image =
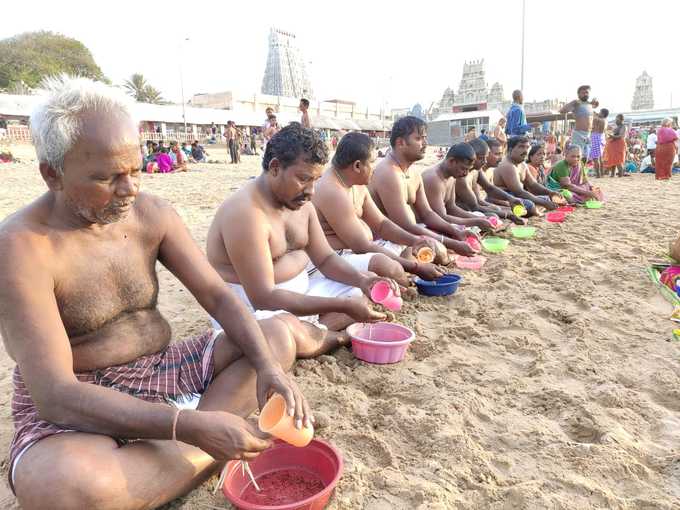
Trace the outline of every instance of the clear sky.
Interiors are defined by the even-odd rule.
[[[295,33],[318,99],[344,98],[377,107],[384,102],[391,108],[436,102],[448,85],[457,90],[464,61],[484,58],[488,86],[498,80],[504,87],[506,97],[520,85],[521,53],[521,0],[416,2],[355,0],[331,2],[278,0],[165,2],[117,1],[29,0],[14,3],[0,27],[0,39],[25,31],[50,30],[81,40],[93,53],[96,61],[113,83],[120,83],[134,72],[140,72],[170,100],[180,102],[180,58],[183,62],[185,96],[188,100],[193,93],[226,91],[259,92],[266,62],[269,27],[275,26]],[[661,107],[680,106],[680,88],[675,31],[680,24],[680,0],[641,2],[606,0],[526,0],[525,100],[573,99],[578,84],[592,84],[592,95],[611,110],[629,110],[636,78],[644,69],[653,77],[655,107]]]

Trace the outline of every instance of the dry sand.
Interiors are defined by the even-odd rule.
[[[602,211],[579,211],[561,225],[537,220],[538,234],[533,240],[513,241],[505,253],[492,256],[482,272],[461,271],[466,279],[452,298],[422,298],[407,304],[398,319],[418,331],[404,363],[380,367],[357,362],[345,348],[322,359],[299,362],[295,374],[323,425],[317,434],[341,448],[346,463],[344,475],[330,504],[330,509],[561,508],[680,508],[680,369],[677,346],[671,339],[670,307],[643,274],[646,261],[665,252],[668,240],[677,236],[680,207],[680,178],[659,184],[648,175],[600,181],[610,201]],[[259,173],[259,158],[245,156],[241,165],[196,165],[186,174],[143,176],[143,189],[172,201],[201,247],[216,206],[249,177]],[[181,284],[161,267],[160,307],[172,324],[176,339],[196,333],[208,326],[207,316]],[[0,219],[37,197],[45,189],[33,161],[0,166]],[[0,387],[5,395],[0,401],[0,448],[6,449],[11,438],[10,405],[12,360],[0,353]],[[208,493],[214,479],[168,508],[199,509],[229,507],[222,498]],[[0,507],[18,508],[6,486]],[[223,149],[212,152],[225,160]],[[18,155],[32,152],[14,148]]]

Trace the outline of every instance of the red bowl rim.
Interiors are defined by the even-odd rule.
[[[343,459],[340,450],[331,444],[321,439],[313,438],[310,444],[315,442],[323,445],[331,451],[338,461],[338,469],[336,475],[326,487],[321,491],[299,502],[281,505],[259,505],[250,503],[231,493],[227,496],[226,479],[222,487],[222,491],[226,499],[233,505],[249,510],[287,510],[291,505],[300,506],[309,504],[316,500],[329,495],[335,488],[343,473],[344,465]],[[239,462],[238,460],[232,460],[227,463],[230,464],[229,471],[233,470],[233,466]],[[285,441],[278,439],[274,439],[274,445],[280,444],[289,445]]]
[[[378,322],[376,323],[357,323],[350,325],[347,329],[352,341],[380,347],[397,347],[411,343],[415,338],[415,334],[413,330],[401,324],[386,322]],[[352,332],[355,327],[371,326],[372,325],[383,325],[396,326],[405,329],[410,333],[409,337],[403,340],[392,342],[385,342],[372,340],[358,336]]]

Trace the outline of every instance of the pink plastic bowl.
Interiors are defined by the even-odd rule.
[[[473,256],[471,257],[459,256],[455,259],[455,263],[457,267],[465,269],[479,270],[483,267],[487,259],[482,256]]]
[[[241,496],[251,482],[247,474],[243,475],[239,461],[229,461],[227,469],[227,473],[222,489],[225,496],[236,508],[243,510],[322,510],[326,505],[342,474],[343,468],[343,463],[341,455],[338,449],[322,440],[314,439],[305,447],[295,447],[277,439],[271,448],[266,450],[253,460],[248,462],[256,480],[260,477],[279,470],[300,469],[309,471],[317,475],[321,479],[325,486],[323,490],[312,496],[296,503],[277,505],[260,505],[244,501]]]
[[[415,338],[414,332],[401,324],[381,322],[372,324],[356,323],[346,329],[352,340],[352,351],[355,357],[370,363],[383,364],[396,363],[402,361],[409,345]]]
[[[564,221],[566,215],[567,214],[563,212],[553,211],[552,212],[548,212],[546,215],[546,220],[549,222],[556,223],[560,223]]]
[[[555,212],[571,213],[575,211],[575,208],[572,206],[560,206],[562,207],[557,208]]]

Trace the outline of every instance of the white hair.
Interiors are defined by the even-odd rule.
[[[663,128],[664,127],[668,127],[672,126],[673,122],[674,121],[670,118],[664,118],[661,124]]]
[[[82,118],[85,113],[93,112],[126,116],[134,120],[131,106],[133,102],[122,90],[87,78],[63,75],[43,80],[41,87],[47,91],[46,97],[30,115],[30,129],[39,162],[48,164],[61,175],[63,171],[64,156],[74,145],[82,132]]]

